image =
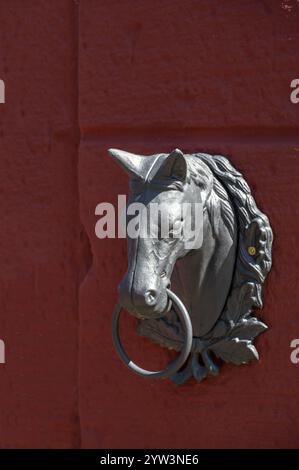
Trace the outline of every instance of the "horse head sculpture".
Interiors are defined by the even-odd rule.
[[[128,236],[128,269],[119,286],[119,302],[113,315],[113,339],[120,356],[127,366],[139,374],[154,377],[170,377],[175,383],[180,384],[193,377],[200,382],[209,375],[216,375],[220,372],[217,358],[239,365],[259,358],[253,342],[256,336],[267,329],[266,325],[251,315],[253,308],[262,308],[261,289],[271,266],[272,231],[267,217],[258,209],[247,184],[242,175],[222,156],[201,153],[184,155],[178,148],[168,154],[159,154],[148,156],[136,155],[111,148],[110,154],[123,168],[130,177],[130,195],[127,214],[127,224],[131,223],[136,207],[142,206],[143,210],[139,214],[137,235],[133,237]],[[146,371],[131,362],[122,348],[118,333],[118,318],[123,307],[139,319],[138,333],[165,347],[178,351],[180,356],[164,371],[154,372]]]

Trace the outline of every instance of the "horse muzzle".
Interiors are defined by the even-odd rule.
[[[119,284],[119,303],[130,313],[138,318],[143,319],[159,318],[165,314],[171,307],[171,300],[167,294],[166,288],[158,288],[154,286],[133,286],[129,289],[126,279]]]

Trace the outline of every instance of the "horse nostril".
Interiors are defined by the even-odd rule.
[[[157,296],[157,292],[155,290],[151,289],[151,290],[146,291],[145,296],[145,300],[148,306],[149,305],[154,305],[156,302]]]

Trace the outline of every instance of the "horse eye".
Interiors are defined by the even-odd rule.
[[[171,228],[170,229],[170,234],[171,234],[175,233],[180,232],[182,224],[181,220],[175,220]]]
[[[173,226],[173,230],[176,230],[180,228],[181,226],[181,224],[182,220],[176,220],[175,222],[174,220]]]

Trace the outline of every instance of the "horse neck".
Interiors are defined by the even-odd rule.
[[[188,310],[192,320],[194,336],[201,336],[205,334],[212,328],[219,317],[224,307],[231,283],[235,260],[236,236],[231,237],[221,216],[219,197],[215,197],[213,203],[213,211],[209,210],[204,211],[203,226],[203,244],[199,249],[192,251],[186,256],[177,261],[172,278],[172,287],[182,298]]]

